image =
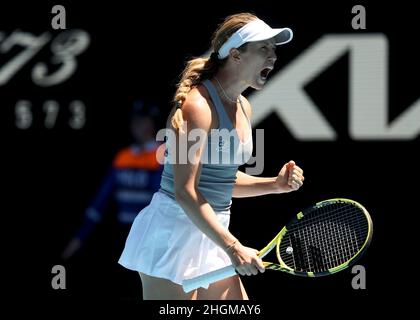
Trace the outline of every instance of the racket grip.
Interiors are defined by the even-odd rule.
[[[236,271],[232,264],[226,267],[216,270],[210,272],[190,279],[184,280],[182,285],[185,293],[187,293],[198,288],[202,287],[206,287],[210,284],[229,277],[236,275]]]

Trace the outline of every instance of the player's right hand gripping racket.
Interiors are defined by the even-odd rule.
[[[262,258],[268,254],[275,247],[278,263],[264,262],[265,268],[275,270],[284,271],[294,275],[309,277],[318,277],[332,274],[351,266],[362,255],[369,244],[372,237],[373,229],[372,221],[368,212],[361,204],[352,200],[339,198],[322,201],[304,210],[296,215],[258,255]],[[205,287],[210,284],[237,274],[233,265],[184,281],[183,288],[185,292],[189,292],[200,287]]]

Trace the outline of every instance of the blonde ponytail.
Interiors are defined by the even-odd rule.
[[[178,101],[175,103],[177,104],[175,112],[172,117],[171,119],[171,123],[172,127],[178,130],[182,133],[184,133],[184,131],[182,128],[182,127],[184,123],[182,111],[180,106],[182,102]]]

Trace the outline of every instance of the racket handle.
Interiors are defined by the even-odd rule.
[[[229,277],[233,276],[237,274],[235,268],[231,265],[226,267],[225,267],[190,279],[184,280],[182,285],[185,293],[187,293],[198,288],[202,287],[206,287],[210,284]]]

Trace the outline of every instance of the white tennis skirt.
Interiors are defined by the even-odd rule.
[[[232,264],[226,253],[200,230],[196,226],[189,218],[179,204],[173,199],[159,191],[154,194],[149,205],[141,210],[134,221],[126,241],[125,246],[119,261],[122,266],[151,276],[167,279],[180,285],[185,280]],[[223,227],[228,229],[230,218],[230,210],[215,213]]]

